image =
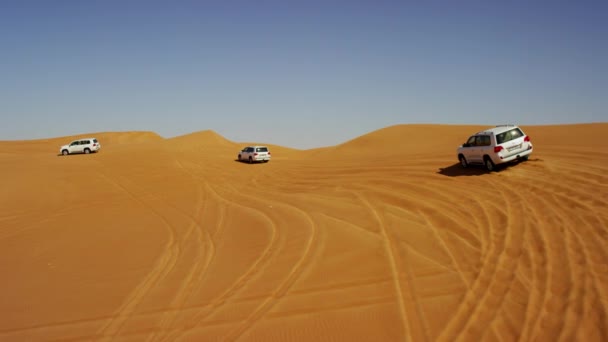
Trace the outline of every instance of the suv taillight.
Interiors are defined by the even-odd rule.
[[[257,153],[252,154],[255,156],[256,156],[259,154]]]
[[[497,153],[503,150],[503,147],[501,146],[495,146],[494,148],[494,152]]]
[[[268,155],[271,155],[271,152],[268,152]]]
[[[530,142],[530,137],[529,136],[525,136],[524,141],[525,142]]]

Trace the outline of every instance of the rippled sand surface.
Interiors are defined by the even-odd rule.
[[[73,138],[0,142],[0,341],[227,341],[231,340],[254,341],[608,341],[608,124],[521,127],[530,136],[536,150],[528,161],[511,165],[491,174],[480,168],[460,169],[454,149],[481,126],[401,125],[378,130],[337,146],[303,151],[271,145],[272,160],[264,165],[236,162],[237,152],[248,143],[234,143],[209,130],[166,140],[149,132],[93,133],[103,145],[100,154],[57,156],[59,146]]]

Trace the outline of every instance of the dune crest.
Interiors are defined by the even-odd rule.
[[[51,150],[58,150],[60,146],[68,144],[76,139],[94,137],[99,140],[104,148],[113,145],[154,142],[158,142],[164,140],[161,136],[154,132],[142,131],[127,131],[125,132],[107,132],[85,133],[77,135],[73,135],[60,137],[30,140],[10,140],[0,141],[0,148],[11,151],[14,153],[38,153],[47,154]]]
[[[168,139],[171,142],[188,143],[192,143],[204,145],[224,146],[228,145],[232,146],[235,143],[225,138],[216,132],[212,130],[204,130],[175,137]]]

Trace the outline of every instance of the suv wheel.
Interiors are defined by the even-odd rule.
[[[495,166],[491,159],[491,158],[486,156],[485,159],[485,163],[484,163],[487,170],[491,172],[495,170]]]
[[[63,150],[62,152],[62,156],[63,155],[65,156],[69,154],[68,150]]]
[[[468,163],[466,159],[463,155],[460,155],[459,158],[460,163],[463,168],[467,168],[468,167]]]
[[[237,160],[240,161],[241,161],[241,157],[240,153],[237,157]]]
[[[89,148],[85,148],[84,151],[85,154],[89,154],[91,152]]]
[[[251,163],[253,162],[252,157],[249,157],[248,162]]]

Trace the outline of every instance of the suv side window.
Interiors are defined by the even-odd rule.
[[[88,140],[84,140],[80,142],[81,145],[85,145],[90,143],[89,142]]]
[[[247,148],[247,152],[253,152],[254,150],[254,148],[250,147],[251,148]]]
[[[478,136],[477,143],[478,146],[489,146],[491,145],[490,136],[486,135],[482,136]]]
[[[81,143],[79,141],[75,141],[71,143],[70,146],[73,146],[78,145]]]
[[[472,136],[468,139],[467,144],[470,146],[476,146],[476,136]]]

